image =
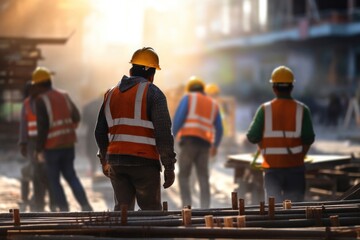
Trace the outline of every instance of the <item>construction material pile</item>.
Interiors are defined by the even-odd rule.
[[[237,194],[233,191],[231,208],[205,209],[193,209],[189,206],[179,211],[168,211],[166,202],[163,202],[163,211],[127,211],[127,207],[123,206],[120,212],[68,212],[20,213],[18,209],[11,209],[9,213],[0,213],[0,239],[22,239],[47,236],[55,240],[57,236],[63,239],[76,239],[87,236],[93,239],[110,238],[162,238],[166,237],[173,238],[225,238],[248,239],[360,239],[360,200],[349,200],[314,202],[299,202],[295,203],[288,200],[280,204],[275,204],[275,198],[269,198],[268,203],[262,202],[258,205],[244,206],[244,199],[237,199]]]

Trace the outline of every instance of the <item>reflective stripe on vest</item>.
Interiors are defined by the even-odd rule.
[[[49,124],[49,131],[47,136],[47,140],[45,148],[55,148],[59,146],[67,145],[71,145],[76,141],[75,126],[71,118],[71,105],[68,98],[65,94],[55,90],[51,90],[41,96],[46,108],[48,114]]]
[[[180,136],[196,136],[201,138],[213,144],[214,140],[214,131],[215,133],[214,124],[215,118],[218,111],[218,106],[214,100],[206,96],[199,93],[189,93],[189,105],[188,109],[189,109],[187,117],[183,126],[180,132]],[[211,109],[207,112],[201,111],[208,108],[211,103]]]
[[[301,143],[301,136],[303,113],[303,105],[297,101],[276,99],[277,100],[263,104],[265,119],[264,125],[263,140],[261,146],[261,152],[264,158],[263,167],[267,168],[270,167],[293,167],[303,165],[303,147]],[[294,130],[285,129],[284,125],[278,129],[273,129],[274,124],[273,109],[273,104],[282,104],[281,103],[286,103],[287,110],[279,109],[279,105],[275,109],[275,111],[282,111],[282,120],[286,122],[288,127],[293,126]],[[293,114],[296,116],[291,116],[288,114]],[[284,126],[284,130],[280,129]],[[274,113],[278,115],[280,113]],[[276,124],[279,127],[279,123]]]
[[[283,137],[285,133],[285,138],[291,138],[300,137],[301,133],[302,124],[303,110],[303,106],[299,103],[297,103],[296,112],[296,127],[295,131],[280,131],[272,130],[273,122],[272,113],[271,102],[268,102],[264,104],[265,116],[265,122],[264,137]]]
[[[115,88],[110,91],[106,102],[105,109],[105,114],[109,129],[110,128],[119,125],[124,125],[144,127],[145,128],[154,129],[153,123],[151,121],[143,120],[141,118],[142,100],[144,93],[145,88],[147,84],[146,82],[141,82],[138,87],[135,100],[134,118],[117,118],[113,119],[112,116],[110,106],[110,100]],[[137,143],[143,143],[152,145],[156,145],[154,138],[146,138],[139,136],[133,136],[121,134],[109,134],[109,141],[127,141]]]
[[[24,102],[25,110],[25,115],[27,122],[28,137],[36,137],[38,133],[37,130],[37,121],[36,116],[31,107],[31,104],[29,96],[28,98],[26,98]]]
[[[133,155],[153,159],[159,159],[159,155],[156,148],[156,143],[153,123],[147,119],[146,106],[147,87],[150,82],[140,82],[140,83],[124,93],[121,93],[118,85],[109,91],[106,97],[104,106],[104,111],[109,130],[108,138],[109,138],[108,154]],[[122,111],[120,103],[115,109],[111,109],[112,103],[112,98],[119,99],[126,97],[129,99],[134,99],[135,101],[131,103],[130,108],[124,108]]]

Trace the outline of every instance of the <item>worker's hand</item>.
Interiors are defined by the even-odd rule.
[[[20,146],[20,150],[21,154],[23,157],[27,157],[27,145],[25,144],[21,144]]]
[[[210,156],[213,157],[217,155],[217,147],[213,146],[210,148]]]
[[[175,175],[174,170],[166,170],[165,168],[164,175],[164,181],[165,181],[163,185],[164,189],[165,189],[169,187],[173,184],[175,179]]]
[[[45,158],[44,153],[43,151],[39,152],[36,152],[36,161],[39,163],[44,163],[45,162]]]
[[[102,169],[103,173],[105,176],[110,178],[110,168],[111,170],[110,164],[106,163],[104,164],[102,164]]]

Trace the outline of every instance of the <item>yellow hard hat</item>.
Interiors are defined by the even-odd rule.
[[[31,84],[33,85],[48,81],[51,81],[51,74],[49,70],[47,68],[43,67],[38,67],[33,71],[32,76]]]
[[[197,89],[203,89],[205,88],[205,84],[203,80],[200,78],[196,76],[191,76],[188,81],[186,87],[186,91],[189,92],[192,90]]]
[[[159,59],[157,54],[152,47],[145,47],[136,51],[135,51],[130,61],[130,63],[134,64],[148,67],[152,68],[156,68],[157,70],[161,70],[161,69],[159,65]]]
[[[285,66],[279,66],[273,70],[272,75],[270,81],[272,83],[290,83],[288,84],[295,82],[294,76],[292,70],[289,68]]]
[[[207,84],[205,88],[205,92],[206,94],[214,96],[214,95],[218,95],[220,93],[220,89],[217,84],[213,83],[209,83],[211,84]]]

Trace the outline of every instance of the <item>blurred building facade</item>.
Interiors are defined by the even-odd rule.
[[[199,75],[207,82],[217,83],[220,87],[223,95],[232,95],[240,101],[249,101],[255,104],[271,97],[271,89],[267,83],[273,69],[279,65],[287,65],[294,70],[297,82],[294,93],[307,103],[319,99],[320,104],[327,105],[321,101],[334,93],[350,97],[355,95],[360,76],[360,0],[202,0],[154,1],[138,0],[133,2],[116,0],[99,1],[95,0],[55,0],[51,1],[35,0],[0,0],[0,37],[13,37],[19,39],[35,38],[40,39],[70,38],[66,45],[55,48],[41,45],[42,55],[37,44],[30,46],[36,61],[44,61],[56,74],[56,85],[69,91],[74,97],[74,101],[81,106],[113,85],[123,74],[127,74],[129,66],[128,60],[135,48],[151,46],[159,53],[162,70],[156,73],[155,83],[164,89],[174,89],[170,97],[176,102],[187,79],[192,75]],[[12,108],[11,113],[7,113],[8,101],[19,101],[22,97],[20,90],[11,90],[12,86],[2,86],[0,92],[3,112],[0,112],[0,121],[13,122],[18,120],[19,107]],[[10,54],[3,40],[0,44],[0,63],[5,64],[13,64],[20,54]],[[142,32],[142,45],[131,34],[138,31]],[[17,75],[21,72],[8,72],[2,71],[0,77]],[[109,16],[102,11],[104,7],[109,8],[114,15]],[[33,62],[25,74],[24,79],[29,79]],[[126,9],[130,6],[136,7],[136,11]],[[135,23],[142,20],[141,26]],[[176,103],[169,107],[175,108]],[[12,47],[18,43],[12,42]]]
[[[61,46],[65,45],[70,37],[71,29],[74,22],[78,20],[81,14],[75,15],[69,15],[70,5],[66,5],[66,1],[58,2],[42,1],[0,0],[0,131],[0,142],[3,149],[14,148],[18,139],[18,126],[21,108],[25,93],[25,86],[27,81],[31,80],[31,75],[36,66],[41,65],[40,61],[44,60],[48,57],[43,55],[43,48],[50,45]],[[62,18],[54,18],[50,17],[60,13]],[[51,69],[53,74],[57,74],[57,69]],[[66,29],[66,33],[62,30]]]
[[[239,100],[262,101],[272,96],[271,91],[267,83],[273,69],[279,65],[286,65],[293,69],[297,80],[294,94],[306,98],[328,96],[334,91],[341,95],[353,96],[360,77],[360,1],[354,0],[251,0],[209,0],[199,1],[183,0],[181,9],[188,9],[180,15],[178,6],[163,12],[148,12],[149,17],[145,18],[144,29],[158,29],[157,34],[144,34],[144,42],[161,42],[164,38],[168,39],[166,46],[173,51],[176,64],[171,66],[172,75],[180,82],[186,79],[185,72],[201,74],[206,81],[219,83],[224,93],[237,96]],[[152,22],[151,16],[161,13],[165,20],[161,22]],[[177,25],[181,20],[183,25]]]

